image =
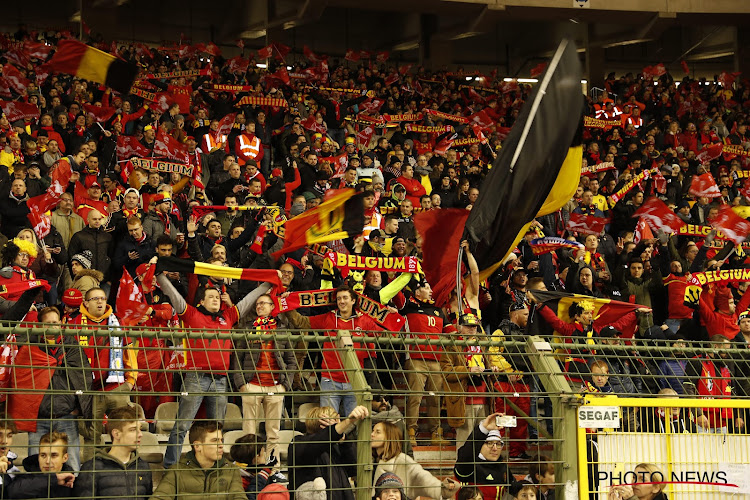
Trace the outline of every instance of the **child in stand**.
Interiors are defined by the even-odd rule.
[[[273,452],[266,459],[265,441],[260,439],[255,434],[247,434],[237,439],[232,446],[230,452],[232,458],[241,471],[243,487],[247,494],[248,500],[256,500],[259,494],[268,484],[277,482],[283,478],[277,473],[273,473],[273,469],[279,462]]]

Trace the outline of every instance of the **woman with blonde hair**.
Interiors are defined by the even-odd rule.
[[[50,227],[50,232],[43,240],[39,240],[32,229],[22,229],[18,234],[16,239],[31,243],[37,248],[37,258],[30,263],[29,268],[37,278],[46,280],[52,287],[49,293],[48,303],[56,303],[58,297],[56,288],[56,284],[62,273],[63,266],[67,263],[68,255],[61,236],[53,226]]]
[[[356,406],[346,419],[342,420],[336,410],[330,407],[315,407],[309,413],[306,420],[306,434],[294,438],[290,444],[288,453],[289,489],[296,491],[302,486],[308,489],[314,484],[313,489],[323,488],[328,491],[327,500],[354,500],[354,495],[349,478],[355,476],[357,459],[354,442],[345,439],[346,435],[355,430],[358,424],[370,414],[365,406]]]
[[[371,445],[376,466],[374,478],[378,478],[386,472],[394,473],[404,482],[407,498],[428,497],[436,499],[445,498],[451,498],[457,488],[457,483],[448,479],[442,482],[425,469],[411,457],[402,452],[403,433],[399,427],[389,422],[379,422],[373,428],[371,436]]]
[[[608,500],[669,500],[664,491],[666,478],[662,472],[655,464],[647,463],[640,463],[633,470],[637,478],[636,482],[632,485],[628,484],[612,486],[608,496]],[[659,484],[648,484],[650,483],[661,483]]]

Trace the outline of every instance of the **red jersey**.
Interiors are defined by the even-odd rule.
[[[216,314],[205,314],[188,304],[186,310],[179,315],[186,327],[207,329],[207,333],[202,338],[183,341],[186,348],[186,369],[222,374],[226,374],[230,364],[230,356],[233,345],[231,338],[225,336],[239,320],[239,314],[235,305]]]
[[[354,341],[353,345],[362,366],[366,358],[376,356],[374,343],[365,343],[356,339],[364,340],[364,336],[372,336],[372,333],[364,333],[383,330],[371,317],[358,314],[352,316],[347,320],[340,317],[337,312],[330,312],[325,314],[309,317],[310,328],[316,330],[327,330],[325,334],[335,339],[323,343],[323,356],[321,376],[340,383],[348,383],[348,378],[343,369],[343,364],[338,352],[335,340],[339,330],[349,330]]]

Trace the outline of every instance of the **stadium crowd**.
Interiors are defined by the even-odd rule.
[[[287,222],[311,212],[339,187],[363,192],[363,233],[326,244],[338,252],[364,256],[422,257],[422,241],[413,222],[418,213],[456,208],[471,210],[531,87],[491,75],[392,66],[386,60],[352,63],[306,52],[306,62],[287,63],[284,45],[270,45],[267,69],[242,56],[228,59],[178,47],[114,46],[117,56],[142,68],[132,95],[120,95],[105,86],[64,74],[48,74],[36,44],[43,38],[53,46],[64,33],[41,34],[23,29],[2,39],[0,150],[0,228],[2,252],[0,311],[4,320],[115,329],[127,313],[119,308],[117,292],[130,278],[146,305],[134,323],[144,327],[194,327],[226,333],[239,326],[272,333],[277,329],[350,330],[371,387],[387,394],[395,390],[391,370],[407,369],[405,410],[400,426],[384,420],[373,427],[372,442],[377,498],[454,497],[457,484],[437,479],[415,462],[407,447],[418,444],[419,419],[426,416],[431,444],[446,445],[445,428],[454,428],[457,453],[455,476],[464,485],[457,498],[554,498],[554,473],[546,456],[536,460],[525,483],[516,485],[500,455],[506,442],[510,457],[529,460],[527,444],[539,438],[538,429],[519,416],[517,427],[498,428],[496,416],[516,414],[492,393],[499,392],[535,420],[541,384],[523,351],[412,344],[407,359],[378,352],[362,332],[386,329],[359,310],[360,294],[405,317],[408,333],[427,340],[446,333],[467,340],[493,338],[524,339],[531,320],[547,335],[596,337],[614,349],[569,353],[563,369],[585,391],[621,394],[695,394],[705,398],[750,394],[743,357],[730,354],[750,345],[750,299],[746,281],[708,283],[696,292],[692,274],[745,267],[745,250],[709,227],[725,206],[744,207],[750,135],[746,128],[749,81],[675,81],[670,74],[609,76],[600,97],[584,99],[583,170],[575,196],[557,213],[538,219],[501,268],[482,283],[468,243],[465,247],[465,297],[435,305],[430,283],[416,274],[369,270],[345,274],[311,246],[278,256]],[[130,476],[128,470],[149,470],[136,455],[140,417],[128,405],[138,392],[184,390],[163,463],[169,470],[151,498],[229,490],[254,499],[272,475],[286,393],[306,390],[298,372],[305,367],[317,371],[321,402],[289,449],[290,490],[320,490],[315,480],[324,476],[329,498],[353,499],[349,481],[355,447],[342,439],[373,409],[358,406],[333,340],[316,351],[284,342],[192,338],[175,366],[172,346],[159,338],[80,337],[19,338],[7,400],[0,463],[4,496],[23,498],[31,491],[57,492],[53,496],[146,498],[152,494],[151,474]],[[678,412],[671,424],[689,431],[744,432],[744,414],[706,409],[688,417]],[[656,363],[614,346],[663,338],[679,349],[687,339],[710,342],[716,353],[696,356],[678,350]],[[235,468],[221,456],[221,424],[232,390],[241,397],[246,438],[231,447]],[[678,219],[701,232],[678,234],[644,227],[634,215],[649,200],[661,200]],[[155,267],[175,257],[222,267],[277,271],[255,281]],[[279,312],[278,297],[334,287],[332,305]],[[39,475],[12,474],[12,432],[27,431],[32,454],[22,465]],[[596,319],[603,298],[638,305],[609,325]],[[64,178],[46,229],[33,203]],[[547,290],[589,295],[563,311],[533,292]],[[664,418],[631,412],[628,430],[664,432]],[[181,172],[174,157],[165,160],[167,171],[136,159],[157,157],[164,146],[185,156]],[[545,253],[535,252],[540,237],[567,237],[567,242]],[[696,192],[696,179],[709,172],[718,180],[716,191]],[[147,418],[167,399],[139,397]],[[264,410],[265,439],[256,438],[259,410]],[[79,444],[78,419],[93,423],[82,434],[88,447]],[[66,369],[49,371],[34,368],[41,359]],[[102,450],[105,413],[112,449]],[[41,383],[55,394],[22,392]],[[591,230],[591,217],[606,219],[603,229]],[[202,403],[210,424],[195,419]],[[186,435],[193,451],[180,457]],[[661,491],[647,491],[636,498],[657,498]],[[448,427],[440,420],[445,405]]]

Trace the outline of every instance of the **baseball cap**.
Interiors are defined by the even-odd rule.
[[[599,333],[599,337],[604,338],[612,338],[621,336],[621,332],[614,327],[612,326],[605,326],[605,327],[601,329]]]
[[[460,320],[460,326],[479,326],[479,321],[475,314],[469,313],[463,315]]]

